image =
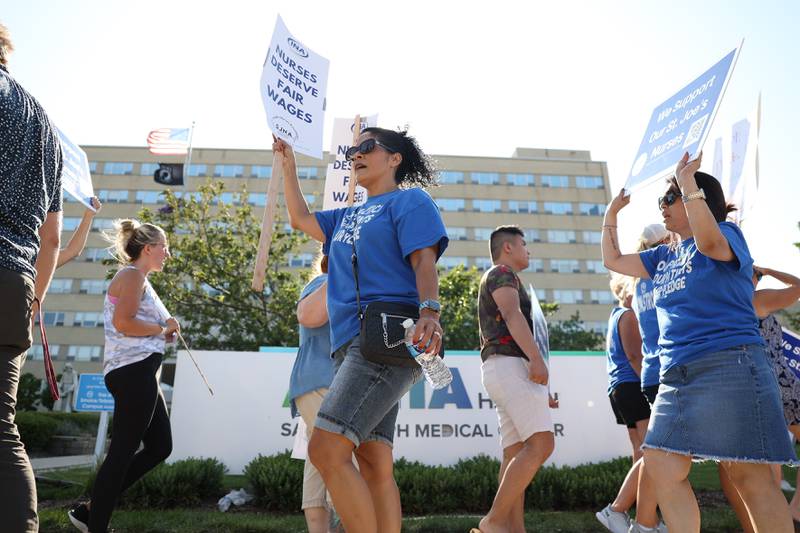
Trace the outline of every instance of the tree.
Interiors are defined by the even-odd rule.
[[[213,350],[255,350],[264,345],[296,346],[298,341],[295,307],[305,275],[286,268],[287,256],[306,240],[298,233],[284,231],[282,223],[277,222],[272,240],[264,290],[259,293],[250,288],[260,232],[260,221],[249,204],[247,192],[243,190],[235,204],[225,203],[220,199],[225,187],[221,181],[210,181],[200,186],[196,194],[186,195],[164,191],[166,206],[155,212],[145,209],[140,212],[141,219],[161,226],[167,232],[172,257],[166,264],[163,273],[151,275],[151,282],[166,306],[181,321],[185,339],[191,348]]]
[[[444,331],[444,342],[445,350],[478,350],[480,346],[477,310],[478,292],[480,275],[475,267],[467,269],[463,265],[459,265],[453,269],[441,275],[439,281],[439,295],[442,306],[441,321]]]
[[[602,334],[586,329],[580,317],[580,312],[576,311],[569,319],[562,321],[553,323],[549,325],[549,341],[551,350],[570,351],[585,351],[602,350],[604,347],[604,338]]]

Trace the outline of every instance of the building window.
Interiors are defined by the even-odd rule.
[[[606,206],[604,204],[594,203],[580,203],[579,208],[581,215],[598,216],[604,215]]]
[[[32,360],[43,360],[44,351],[42,345],[32,345],[28,352],[28,358]],[[53,359],[57,359],[60,349],[60,345],[54,344],[49,344],[49,350],[50,354]]]
[[[92,294],[96,295],[105,294],[107,287],[108,282],[104,280],[86,279],[81,280],[79,294]]]
[[[216,204],[222,204],[231,205],[239,203],[239,197],[238,193],[228,192],[223,192],[217,197],[215,197],[213,203]]]
[[[561,304],[574,304],[583,303],[583,291],[576,289],[553,289],[553,300]]]
[[[544,210],[546,214],[563,215],[567,215],[572,214],[572,204],[569,202],[544,202]]]
[[[472,182],[482,185],[494,185],[499,183],[499,174],[491,172],[472,172],[471,175]]]
[[[576,243],[576,236],[575,231],[571,230],[548,230],[548,242],[553,243]]]
[[[65,319],[65,312],[44,312],[44,324],[47,326],[63,326]]]
[[[587,244],[601,244],[601,231],[582,231],[583,242]]]
[[[313,254],[309,253],[303,253],[299,254],[289,254],[288,263],[289,267],[305,267],[303,268],[311,267],[313,262]]]
[[[492,228],[487,228],[474,228],[473,231],[474,236],[474,240],[479,241],[489,241],[492,233],[495,230]]]
[[[316,195],[312,194],[305,194],[303,195],[306,201],[309,206],[313,206],[316,200]]]
[[[609,271],[603,266],[603,261],[599,260],[586,260],[586,266],[587,272],[592,273],[605,274]]]
[[[143,190],[136,192],[135,201],[140,204],[154,204],[159,202],[159,198],[163,192],[159,191]]]
[[[104,319],[102,313],[92,312],[76,312],[73,322],[73,326],[80,327],[102,327]]]
[[[451,241],[462,240],[466,240],[467,238],[466,232],[466,228],[462,227],[458,227],[448,226],[446,229],[448,237]]]
[[[213,176],[215,177],[230,178],[239,178],[243,176],[244,169],[242,165],[228,164],[216,164]]]
[[[544,261],[541,259],[530,259],[528,267],[523,271],[530,272],[538,272],[540,273],[544,271]]]
[[[528,243],[535,242],[541,242],[540,230],[536,229],[524,229],[525,238]]]
[[[89,165],[90,173],[97,173],[98,163],[97,161],[89,161]]]
[[[81,219],[78,217],[62,217],[62,231],[73,231],[77,228],[79,224]]]
[[[607,290],[592,290],[590,294],[591,302],[594,304],[614,304],[616,301],[614,294]]]
[[[69,278],[54,278],[51,282],[48,289],[48,293],[53,294],[66,294],[71,292],[73,279]]]
[[[569,180],[568,176],[560,175],[541,175],[541,183],[542,187],[561,188],[565,188],[569,187]]]
[[[541,302],[547,301],[547,293],[545,289],[535,289],[534,292],[538,300]]]
[[[272,172],[272,167],[263,165],[252,165],[251,168],[251,177],[256,178],[262,179],[266,179],[271,178]]]
[[[536,213],[538,209],[537,201],[509,201],[508,204],[509,206],[508,211],[512,213]]]
[[[102,346],[82,345],[72,345],[68,347],[67,360],[84,361],[100,361]]]
[[[535,183],[533,174],[514,174],[510,173],[506,175],[507,177],[507,181],[508,185],[517,186],[534,186]]]
[[[473,211],[490,213],[501,212],[501,204],[500,200],[474,199],[472,200]]]
[[[601,189],[604,187],[603,178],[599,176],[576,176],[576,187],[584,189]]]
[[[195,192],[191,192],[177,191],[174,193],[176,198],[183,198],[187,201],[193,200],[198,203],[201,202],[203,197],[201,192],[197,191]]]
[[[464,184],[464,173],[459,171],[441,171],[439,174],[439,182],[442,184]]]
[[[317,167],[297,167],[297,174],[299,179],[317,179],[318,175],[318,171]]]
[[[186,176],[191,177],[205,176],[208,172],[207,165],[203,164],[190,164],[186,170]]]
[[[91,247],[84,249],[82,256],[85,262],[100,262],[108,258],[112,257],[108,249],[99,247]]]
[[[452,256],[450,257],[441,257],[438,262],[439,266],[446,270],[450,270],[460,265],[466,265],[467,261],[467,258],[463,256]]]
[[[133,171],[133,163],[129,162],[105,162],[105,175],[132,175]]]
[[[114,223],[114,219],[108,218],[94,218],[92,224],[92,231],[97,231],[112,230]]]
[[[474,263],[477,269],[481,271],[485,271],[491,268],[493,264],[491,259],[487,257],[474,257]]]
[[[100,201],[104,203],[124,203],[128,201],[129,190],[97,190],[97,196]]]
[[[140,168],[140,175],[145,176],[152,176],[159,168],[159,163],[141,163]]]
[[[67,194],[63,194],[63,202],[68,203],[77,203],[80,201],[76,199],[70,194],[66,193]]]
[[[579,261],[571,259],[550,259],[550,272],[567,273],[576,273],[580,272]]]
[[[248,198],[248,204],[255,206],[259,206],[262,207],[266,206],[267,200],[267,193],[249,193]]]
[[[464,211],[465,207],[465,203],[464,199],[456,198],[436,198],[435,200],[440,210],[445,211]]]

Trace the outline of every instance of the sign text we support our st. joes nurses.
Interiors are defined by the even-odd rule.
[[[737,47],[704,73],[654,109],[625,185],[626,190],[631,191],[665,175],[680,159],[687,150],[693,159],[700,152],[707,136],[736,62],[741,47]]]
[[[269,50],[263,67],[261,79],[261,93],[269,126],[275,135],[287,142],[298,152],[320,159],[322,155],[322,136],[329,61],[311,50],[292,36],[279,15],[277,20]]]

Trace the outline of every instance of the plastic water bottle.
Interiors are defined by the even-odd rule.
[[[405,329],[405,343],[408,350],[417,363],[421,366],[426,379],[433,389],[441,389],[446,387],[452,382],[452,373],[437,354],[432,354],[419,350],[413,342],[413,338],[415,327],[415,322],[410,318],[405,320],[402,324]]]

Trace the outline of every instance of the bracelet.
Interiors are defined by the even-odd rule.
[[[161,330],[158,336],[162,336],[166,335],[168,328],[165,326],[161,327]]]

